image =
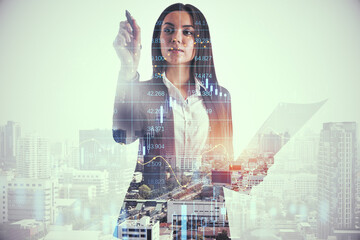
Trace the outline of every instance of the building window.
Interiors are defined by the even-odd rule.
[[[129,237],[139,237],[139,235],[137,234],[129,234]]]

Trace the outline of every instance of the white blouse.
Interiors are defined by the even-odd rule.
[[[209,117],[207,113],[205,105],[204,105],[200,90],[201,83],[197,78],[195,81],[195,90],[192,94],[188,94],[187,99],[184,99],[179,89],[178,89],[169,81],[164,73],[163,81],[168,89],[169,95],[171,100],[170,105],[173,109],[174,123],[175,151],[176,155],[176,167],[184,171],[190,171],[197,170],[201,165],[202,154],[204,151],[208,136],[209,128]]]

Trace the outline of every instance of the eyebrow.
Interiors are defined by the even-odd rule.
[[[169,25],[174,26],[172,27],[176,26],[174,24],[169,22],[165,22],[164,25],[168,24]],[[195,29],[193,25],[184,25],[181,27],[191,27]]]

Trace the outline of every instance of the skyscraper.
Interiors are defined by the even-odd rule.
[[[319,150],[318,173],[318,239],[326,239],[330,235],[334,235],[334,231],[339,230],[347,230],[355,228],[355,212],[356,182],[357,144],[356,131],[357,127],[355,122],[338,122],[336,123],[324,123],[320,138]]]
[[[309,169],[310,168],[315,170],[316,168],[318,152],[319,142],[319,133],[318,135],[312,133],[308,132],[300,136],[298,135],[294,140],[294,157],[303,165],[307,165]]]
[[[17,142],[21,135],[21,128],[19,123],[11,121],[8,121],[6,125],[1,127],[0,128],[0,160],[2,160],[5,165],[5,168],[14,168],[16,165],[16,156]]]
[[[18,142],[17,161],[17,174],[19,177],[30,178],[40,178],[44,179],[46,178],[50,178],[51,174],[52,165],[50,159],[50,153],[49,143],[48,139],[43,138],[36,136],[29,136],[20,138]]]
[[[13,172],[9,171],[5,172],[5,171],[0,170],[0,190],[1,188],[0,195],[0,200],[1,198],[0,205],[0,210],[1,208],[0,215],[0,225],[6,222],[8,222],[8,181],[11,181],[14,177],[14,176]],[[0,236],[1,238],[1,233]]]
[[[3,169],[3,166],[5,162],[5,128],[4,126],[0,126],[0,163]]]
[[[258,139],[259,153],[263,154],[266,153],[271,153],[276,154],[282,147],[284,145],[289,141],[291,136],[290,135],[287,131],[284,133],[277,134],[272,132],[259,134]]]

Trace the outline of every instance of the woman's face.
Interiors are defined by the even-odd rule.
[[[187,65],[191,62],[195,55],[194,40],[195,36],[193,35],[195,34],[193,22],[191,16],[187,12],[183,11],[175,11],[168,14],[165,18],[161,27],[160,41],[161,51],[162,56],[163,56],[168,64],[175,65]]]

